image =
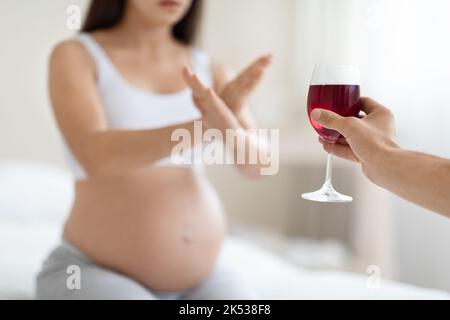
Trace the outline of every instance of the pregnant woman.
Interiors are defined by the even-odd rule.
[[[76,177],[76,196],[70,216],[65,226],[62,244],[50,254],[37,278],[37,299],[245,299],[254,297],[252,291],[233,269],[235,263],[221,254],[221,247],[226,231],[226,220],[218,197],[204,176],[201,166],[177,166],[172,162],[171,150],[177,143],[170,140],[175,129],[194,131],[194,121],[202,119],[206,128],[225,129],[251,128],[254,124],[246,106],[247,99],[260,80],[271,61],[271,56],[263,56],[230,82],[223,68],[211,63],[208,55],[192,46],[201,4],[198,0],[93,0],[83,31],[77,38],[65,41],[56,47],[50,60],[50,92],[54,113],[67,146],[67,154]],[[239,170],[249,177],[257,177],[263,164],[239,165]],[[246,134],[249,148],[258,148]],[[193,152],[201,152],[197,146],[192,145]]]

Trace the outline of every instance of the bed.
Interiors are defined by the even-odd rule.
[[[62,169],[46,165],[13,161],[0,163],[0,299],[33,299],[34,279],[43,260],[51,249],[59,242],[62,224],[73,197],[72,179],[69,173]],[[224,246],[225,254],[239,266],[240,273],[251,282],[262,299],[449,299],[450,295],[444,292],[416,287],[382,280],[378,287],[371,286],[367,276],[333,271],[307,271],[292,264],[280,257],[263,249],[257,245],[235,236],[229,236]]]

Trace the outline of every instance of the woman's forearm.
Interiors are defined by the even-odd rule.
[[[403,198],[433,211],[439,212],[450,218],[450,160],[440,158],[422,153],[404,150],[398,148],[389,150],[381,155],[378,160],[379,164],[374,164],[373,177],[374,182],[398,195]]]
[[[235,132],[235,142],[232,146],[232,150],[228,145],[228,151],[232,154],[234,162],[236,166],[242,174],[249,178],[254,179],[261,178],[265,170],[271,168],[273,159],[271,157],[268,143],[260,140],[260,137],[248,130],[242,129]]]
[[[187,129],[192,136],[194,129],[194,122],[185,123],[185,124],[152,130],[126,131],[117,131],[111,130],[94,133],[84,139],[86,140],[78,149],[77,156],[87,172],[89,176],[104,176],[120,174],[142,168],[170,156],[174,146],[180,142],[172,140],[172,135],[175,130],[180,129]]]
[[[246,130],[251,129],[257,129],[258,125],[253,115],[248,107],[247,107],[240,111],[240,112],[237,116],[237,118],[242,127]]]

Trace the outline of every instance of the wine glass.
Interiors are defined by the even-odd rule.
[[[309,118],[312,125],[319,135],[328,142],[334,144],[338,142],[341,137],[339,132],[325,128],[321,126],[311,118],[312,111],[319,108],[332,111],[344,117],[358,116],[361,110],[360,102],[360,73],[358,67],[347,65],[318,64],[315,67],[310,86],[307,105]],[[348,203],[353,201],[352,197],[341,194],[335,190],[332,184],[332,153],[329,153],[328,158],[325,182],[321,189],[315,192],[302,194],[302,198],[306,200],[329,203]]]

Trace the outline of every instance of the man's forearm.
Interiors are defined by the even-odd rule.
[[[444,159],[421,153],[399,149],[395,148],[384,152],[379,158],[377,163],[373,165],[374,168],[372,173],[373,181],[380,186],[389,190],[401,197],[416,204],[444,215],[450,218],[450,160]]]

